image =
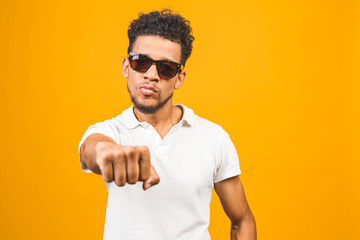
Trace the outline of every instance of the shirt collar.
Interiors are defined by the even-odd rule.
[[[134,106],[131,106],[131,107],[127,109],[122,112],[121,117],[122,118],[124,123],[127,128],[131,129],[135,128],[140,125],[143,126],[149,123],[144,122],[139,122],[135,115],[133,110]],[[183,114],[182,118],[177,125],[181,125],[185,123],[186,123],[191,126],[194,122],[194,115],[195,117],[193,110],[186,107],[185,105],[181,104],[176,104],[176,106],[181,107],[183,110]]]

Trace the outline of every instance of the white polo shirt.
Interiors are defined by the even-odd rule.
[[[150,151],[151,162],[160,178],[160,183],[144,191],[141,182],[131,185],[127,184],[123,187],[119,187],[113,182],[109,183],[105,182],[108,190],[108,198],[104,234],[104,240],[176,240],[206,240],[211,239],[208,230],[210,214],[210,204],[213,187],[215,183],[240,174],[239,161],[236,150],[227,133],[218,125],[195,115],[193,111],[183,105],[176,105],[183,109],[183,118],[168,133],[163,140],[151,125],[145,122],[139,122],[133,113],[133,106],[126,110],[120,115],[112,119],[101,122],[89,127],[85,133],[79,145],[79,150],[85,138],[94,133],[100,133],[112,138],[120,145],[146,145]],[[83,171],[90,172],[86,167],[82,166]]]

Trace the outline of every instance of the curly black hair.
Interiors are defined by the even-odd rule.
[[[160,12],[158,11],[154,11],[147,14],[141,13],[139,14],[139,18],[132,21],[129,27],[128,31],[129,45],[128,49],[128,53],[130,53],[133,47],[133,45],[138,36],[150,36],[148,35],[160,36],[173,42],[179,43],[181,46],[181,62],[184,66],[187,60],[190,56],[192,49],[192,43],[194,40],[192,33],[192,29],[189,21],[182,17],[181,15],[172,13],[172,10],[168,9],[164,9]]]

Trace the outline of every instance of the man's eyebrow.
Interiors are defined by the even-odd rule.
[[[163,58],[162,58],[159,60],[156,61],[167,61],[176,62],[176,61],[169,59],[165,57]],[[143,53],[139,53],[146,56],[150,58],[152,58],[148,55],[150,54]]]

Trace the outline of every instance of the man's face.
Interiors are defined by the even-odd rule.
[[[180,88],[185,78],[185,71],[178,73],[171,79],[160,77],[156,68],[156,64],[154,64],[145,72],[137,72],[130,67],[128,58],[123,59],[123,74],[125,78],[128,78],[128,82],[127,87],[135,107],[142,112],[148,114],[156,112],[157,110],[166,105],[172,105],[172,97],[174,89]],[[158,36],[139,36],[134,43],[132,52],[146,55],[155,60],[168,60],[179,63],[181,55],[181,45]]]

